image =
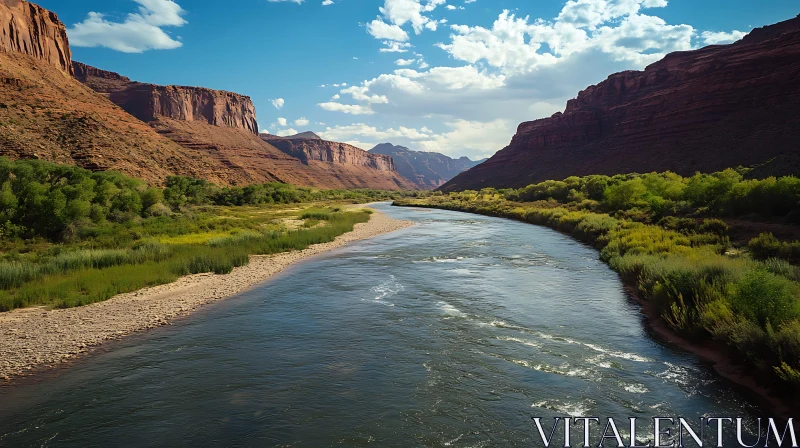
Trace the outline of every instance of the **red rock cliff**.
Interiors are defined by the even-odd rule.
[[[67,73],[72,73],[72,67],[71,54],[65,27],[59,20],[56,14],[38,6],[21,0],[0,0],[0,51],[12,53],[22,53],[56,66],[61,70]]]
[[[318,139],[301,139],[297,138],[291,139],[278,137],[266,134],[261,134],[262,139],[284,152],[306,163],[310,161],[325,162],[336,164],[360,166],[380,171],[395,171],[394,161],[391,156],[379,154],[373,154],[356,147],[343,143],[327,141]]]
[[[139,119],[147,122],[163,118],[183,121],[207,123],[211,125],[243,129],[254,134],[258,133],[255,108],[249,97],[229,92],[197,87],[173,86],[164,86],[135,82],[116,73],[101,70],[75,61],[74,70],[76,78],[96,91],[105,94],[115,103]]]
[[[609,174],[671,170],[686,176],[698,171],[710,172],[740,165],[749,166],[800,150],[800,17],[777,24],[754,30],[742,40],[730,45],[712,46],[694,51],[672,53],[641,71],[631,71],[614,74],[600,84],[589,87],[568,103],[564,112],[551,117],[521,124],[510,145],[483,164],[458,176],[442,188],[449,191],[487,187],[519,187],[549,179],[560,179],[574,175]]]

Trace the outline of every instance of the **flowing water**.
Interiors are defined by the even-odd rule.
[[[340,249],[298,265],[267,283],[176,323],[114,344],[68,368],[0,390],[0,446],[142,446],[441,447],[542,446],[532,418],[561,416],[638,417],[761,416],[761,411],[693,356],[663,345],[649,337],[638,307],[626,294],[617,275],[598,259],[598,252],[552,230],[511,221],[447,211],[393,208],[383,203],[377,207],[394,217],[416,221],[416,226]]]

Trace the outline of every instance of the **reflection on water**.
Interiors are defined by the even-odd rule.
[[[0,446],[200,446],[233,445],[310,447],[333,446],[429,447],[534,446],[540,440],[530,417],[578,416],[627,417],[727,415],[751,417],[762,413],[691,356],[666,348],[646,336],[639,310],[626,296],[617,276],[598,260],[597,252],[550,230],[515,222],[442,211],[382,207],[389,215],[418,222],[417,226],[341,249],[294,268],[268,283],[178,323],[120,343],[52,376],[0,390]]]

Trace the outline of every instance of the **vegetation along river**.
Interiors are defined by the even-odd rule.
[[[665,346],[649,336],[638,306],[628,297],[617,275],[599,260],[598,252],[552,230],[512,221],[448,211],[396,208],[381,203],[377,208],[395,218],[414,220],[417,225],[385,236],[352,244],[297,266],[255,289],[210,307],[171,326],[129,338],[67,367],[0,389],[0,446],[277,446],[310,447],[339,446],[422,447],[541,446],[532,417],[567,416],[627,417],[680,416],[693,419],[705,415],[755,417],[765,414],[693,356]]]

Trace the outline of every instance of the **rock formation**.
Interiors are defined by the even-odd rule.
[[[370,183],[378,181],[375,177],[376,173],[381,178],[388,176],[391,183],[387,184],[381,180],[382,188],[387,188],[392,185],[392,189],[416,189],[415,185],[396,171],[392,157],[387,155],[373,154],[348,144],[323,140],[314,134],[315,138],[299,138],[298,136],[280,137],[268,134],[260,134],[263,140],[286,154],[298,159],[308,166],[327,172],[341,179],[345,179],[349,176],[360,179],[374,178]]]
[[[389,156],[373,154],[356,147],[344,143],[332,142],[319,139],[309,139],[292,137],[278,138],[265,137],[262,133],[263,139],[282,151],[306,163],[313,161],[368,167],[379,171],[395,171],[393,159]]]
[[[690,175],[697,171],[710,172],[740,165],[749,166],[800,151],[800,17],[777,24],[756,29],[739,42],[729,45],[710,46],[694,51],[672,53],[641,71],[630,71],[614,74],[598,85],[589,87],[568,103],[565,111],[547,118],[521,124],[510,145],[483,164],[454,178],[441,189],[448,191],[489,187],[519,187],[549,179],[559,179],[574,175],[630,173],[671,170],[683,175]]]
[[[0,52],[13,53],[20,53],[45,62],[67,73],[72,74],[71,54],[65,27],[59,20],[56,14],[37,5],[20,0],[1,0],[0,5]]]
[[[421,189],[436,189],[460,173],[469,169],[484,161],[473,161],[466,157],[454,159],[439,153],[414,151],[402,146],[396,146],[390,143],[384,143],[376,146],[369,151],[374,154],[381,154],[388,155],[393,158],[396,170],[404,177],[411,180]]]
[[[107,94],[110,100],[141,120],[147,122],[164,118],[182,121],[199,122],[212,125],[243,129],[255,134],[258,132],[255,108],[249,97],[229,92],[197,87],[173,86],[162,86],[135,82],[118,74],[98,69],[78,62],[73,62],[76,79],[88,85],[97,92]]]

